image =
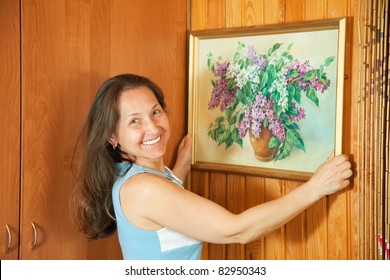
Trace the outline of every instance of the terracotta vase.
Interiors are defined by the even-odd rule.
[[[268,145],[272,135],[271,131],[267,128],[262,127],[261,132],[259,138],[257,138],[253,135],[251,128],[249,131],[249,135],[251,144],[254,151],[254,155],[257,160],[266,162],[269,161],[273,160],[278,150],[278,148],[277,147],[273,148],[269,148]]]

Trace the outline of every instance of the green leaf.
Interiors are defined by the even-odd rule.
[[[328,79],[325,73],[324,73],[320,76],[318,76],[320,81],[326,85],[328,83]]]
[[[225,148],[226,150],[231,147],[233,143],[233,139],[230,137],[229,137],[226,142],[226,147]]]
[[[287,90],[289,97],[292,97],[292,99],[295,95],[295,88],[293,84],[289,84],[288,83]]]
[[[309,81],[315,78],[315,72],[312,70],[309,71],[305,74],[304,81]]]
[[[237,117],[235,114],[234,117],[229,121],[229,125],[233,125],[236,124],[237,118]]]
[[[279,118],[281,114],[281,108],[276,104],[274,104],[273,107],[276,117]]]
[[[261,78],[260,89],[263,93],[266,92],[262,89],[266,88],[268,81],[268,72],[266,71],[264,72],[263,73],[263,74]]]
[[[293,123],[290,119],[288,115],[285,113],[284,113],[280,115],[282,116],[281,117],[285,126],[288,126],[292,124]]]
[[[229,106],[225,111],[225,115],[228,122],[230,123],[232,112],[232,110]]]
[[[295,78],[299,76],[299,74],[297,70],[295,69],[291,69],[289,72],[288,77]]]
[[[314,88],[310,87],[309,86],[306,90],[306,96],[313,102],[318,106],[319,106],[319,99],[317,95],[317,93]]]
[[[207,63],[209,70],[212,62],[211,58],[208,58]]]
[[[273,45],[273,47],[268,50],[268,56],[272,56],[270,55],[277,50],[278,49],[279,49],[282,44],[281,43],[277,43]]]
[[[279,92],[276,90],[275,89],[272,93],[271,91],[270,98],[276,100],[274,101],[279,101],[280,99],[280,92]]]
[[[243,143],[242,139],[239,138],[239,133],[238,128],[234,128],[232,132],[232,138],[233,142],[234,142],[241,146],[242,149],[243,147]]]
[[[272,136],[269,142],[268,147],[268,148],[272,148],[270,149],[277,147],[281,144],[280,140],[275,136]]]
[[[302,94],[301,89],[298,84],[294,84],[295,90],[294,100],[296,100],[298,104],[300,104],[301,96]]]
[[[280,70],[283,66],[284,62],[283,59],[281,59],[277,61],[276,66],[276,71],[280,71]]]
[[[290,116],[294,116],[298,114],[297,110],[295,108],[291,107],[290,107],[286,110],[286,114]]]
[[[212,79],[210,79],[211,83],[214,88],[216,87],[216,84],[214,80]]]
[[[268,68],[268,87],[270,87],[274,81],[276,76],[277,72],[274,66],[275,65],[270,65]]]
[[[219,125],[225,120],[225,117],[223,116],[219,117],[214,121]]]
[[[322,64],[318,70],[317,68],[317,77],[321,77],[323,74],[323,70],[324,66]]]
[[[237,51],[234,55],[233,60],[234,62],[238,61],[240,57],[240,53],[238,52]]]
[[[234,89],[236,87],[236,83],[233,79],[229,79],[227,85],[227,90],[229,90],[229,91]]]
[[[328,57],[325,61],[325,66],[329,66],[335,59],[335,56],[331,56],[333,57]]]
[[[236,98],[240,103],[245,104],[246,104],[246,98],[245,94],[244,89],[240,90],[241,89],[237,90],[236,94]]]
[[[300,135],[297,131],[293,130],[287,130],[286,135],[286,140],[289,144],[290,143],[297,148],[302,150],[305,151],[305,148],[304,143]]]
[[[268,127],[269,123],[268,119],[266,117],[263,121],[263,125],[266,129]]]
[[[291,122],[287,125],[285,124],[286,129],[292,130],[296,130],[296,131],[300,130],[299,126],[294,122]]]
[[[222,135],[224,134],[226,130],[226,126],[224,124],[220,124],[217,128],[217,131],[218,135]]]
[[[292,147],[286,144],[284,144],[280,147],[279,148],[277,154],[276,154],[274,159],[275,161],[284,159],[290,155],[291,148]]]

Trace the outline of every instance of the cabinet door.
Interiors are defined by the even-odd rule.
[[[83,236],[79,234],[69,215],[68,199],[74,183],[74,177],[71,166],[73,149],[78,134],[98,86],[108,77],[125,72],[133,72],[150,77],[158,83],[166,91],[168,108],[172,108],[171,118],[172,124],[171,145],[168,149],[167,164],[171,161],[172,152],[185,132],[186,119],[184,115],[186,94],[185,90],[186,34],[186,1],[179,0],[169,1],[150,1],[128,0],[100,1],[70,0],[22,0],[21,4],[22,30],[22,166],[22,173],[20,259],[118,259],[122,257],[116,236],[96,242],[86,242]]]
[[[1,116],[0,125],[0,130],[2,134],[2,139],[0,147],[0,255],[0,259],[18,259],[19,235],[19,204],[20,182],[20,23],[19,2],[12,0],[0,0],[0,36],[1,40],[0,49],[0,112]]]
[[[46,0],[23,0],[21,4],[22,28],[22,153],[21,182],[22,186],[20,254],[20,259],[77,259],[96,258],[89,254],[89,250],[99,252],[99,258],[120,258],[121,254],[115,238],[107,239],[101,242],[88,243],[78,231],[70,216],[69,199],[75,179],[72,169],[72,156],[75,142],[90,104],[91,85],[90,52],[91,43],[89,39],[90,17],[90,1]],[[113,250],[108,254],[102,253],[108,245]],[[115,245],[109,245],[110,240]]]

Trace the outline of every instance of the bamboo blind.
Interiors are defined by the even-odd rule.
[[[389,146],[389,102],[390,98],[389,85],[389,15],[388,11],[389,5],[388,0],[359,0],[358,30],[359,42],[359,80],[358,103],[358,155],[357,160],[358,178],[358,202],[359,206],[358,221],[358,253],[359,259],[389,259],[390,225],[389,160],[390,155]]]

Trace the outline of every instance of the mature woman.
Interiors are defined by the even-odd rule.
[[[345,155],[332,156],[321,165],[309,181],[282,197],[251,208],[239,214],[234,214],[217,204],[183,188],[182,183],[190,169],[191,151],[191,137],[187,135],[180,144],[176,163],[172,171],[166,167],[163,160],[170,134],[170,128],[165,108],[164,97],[160,88],[147,78],[131,74],[126,74],[113,77],[104,82],[98,91],[87,118],[83,136],[85,136],[85,153],[75,194],[77,220],[82,230],[90,240],[108,236],[117,229],[124,259],[199,259],[203,242],[220,243],[246,243],[262,237],[284,224],[324,196],[337,192],[349,185],[349,178],[352,174],[350,163]]]

